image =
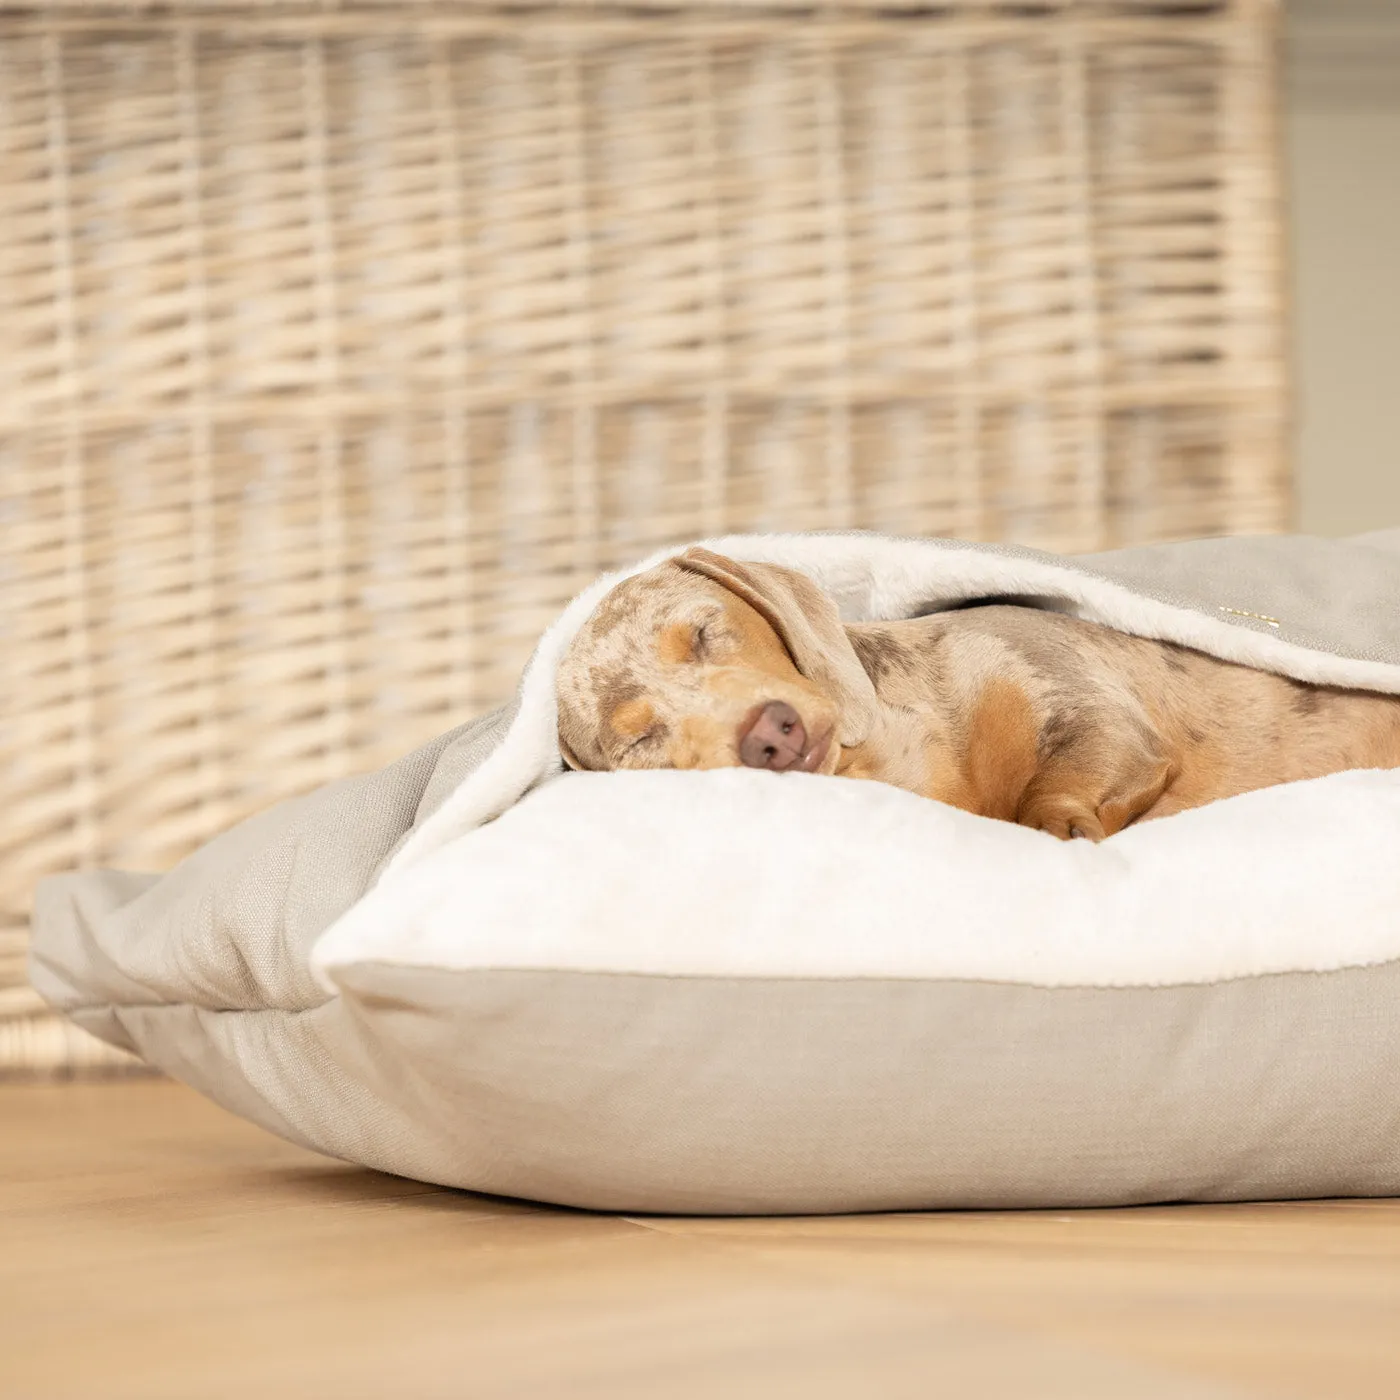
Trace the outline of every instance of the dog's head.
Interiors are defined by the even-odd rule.
[[[873,723],[877,703],[874,689],[849,641],[834,603],[806,575],[777,565],[741,562],[695,547],[614,587],[572,641],[560,665],[557,681],[560,748],[569,766],[583,769],[752,767],[833,773],[843,749],[862,744]]]

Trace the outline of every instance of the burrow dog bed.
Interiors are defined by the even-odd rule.
[[[559,775],[552,678],[563,645],[614,579],[599,580],[544,635],[513,706],[446,735],[381,773],[335,784],[229,830],[164,877],[98,871],[47,880],[36,899],[33,981],[73,1019],[275,1132],[341,1158],[436,1182],[575,1205],[639,1211],[793,1212],[972,1206],[1058,1206],[1400,1192],[1400,773],[1355,772],[1254,793],[1127,831],[1097,847],[975,817],[873,782],[744,771]],[[806,569],[854,620],[906,617],[977,596],[1011,595],[1311,681],[1400,693],[1400,531],[1338,543],[1302,538],[1207,541],[1063,560],[1026,551],[855,535],[730,537],[711,548]]]

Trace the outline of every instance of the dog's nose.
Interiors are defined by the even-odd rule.
[[[797,712],[792,706],[780,701],[772,701],[764,705],[747,729],[740,734],[739,753],[744,766],[782,771],[797,764],[803,755],[806,742],[805,729]]]

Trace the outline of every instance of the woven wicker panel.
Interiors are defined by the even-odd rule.
[[[1239,3],[821,8],[687,4],[615,13],[595,7],[179,5],[145,16],[124,4],[56,4],[0,17],[0,606],[9,682],[0,714],[6,820],[0,840],[0,1067],[77,1068],[114,1059],[45,1016],[23,982],[23,928],[35,879],[80,864],[160,869],[239,817],[283,796],[384,761],[507,694],[536,632],[591,573],[671,540],[729,529],[858,527],[1014,540],[1070,549],[1284,524],[1270,5]]]

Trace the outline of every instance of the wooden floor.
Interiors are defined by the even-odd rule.
[[[384,1397],[475,1400],[479,1397],[858,1397],[1061,1397],[1072,1400],[1249,1396],[1400,1397],[1400,1202],[1351,1202],[1064,1213],[916,1215],[779,1220],[628,1219],[549,1209],[435,1189],[327,1161],[273,1139],[170,1084],[145,1081],[104,1085],[0,1087],[0,1393],[6,1400]]]

